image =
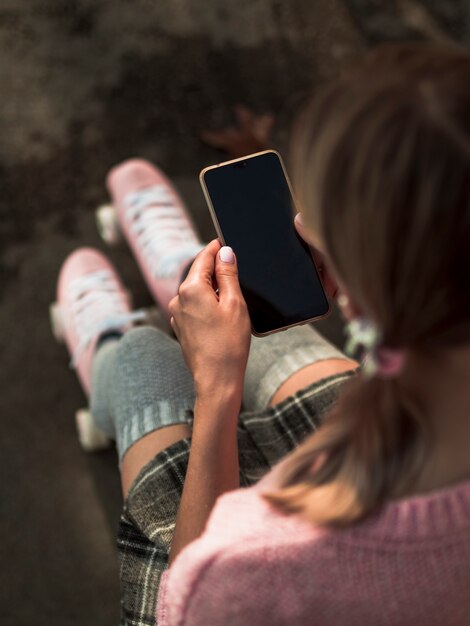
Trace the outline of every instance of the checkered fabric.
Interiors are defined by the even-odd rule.
[[[123,509],[117,539],[120,562],[121,592],[121,626],[153,626],[155,622],[156,599],[161,574],[168,566],[168,557],[190,452],[190,438],[175,443],[159,453],[140,473],[132,485]],[[304,389],[272,408],[257,412],[242,412],[239,419],[238,434],[240,473],[240,483],[242,487],[253,485],[279,461],[297,446],[318,427],[324,414],[335,400],[340,388],[352,374],[346,373],[324,379]]]

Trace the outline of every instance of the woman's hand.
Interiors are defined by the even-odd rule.
[[[197,397],[211,396],[230,391],[234,391],[241,396],[251,337],[251,327],[246,305],[239,285],[236,258],[229,247],[221,248],[219,240],[213,240],[197,255],[185,280],[180,286],[178,295],[172,299],[169,305],[172,327],[180,343],[186,363],[193,375]]]
[[[329,272],[326,265],[324,256],[317,246],[312,235],[307,231],[302,219],[301,213],[297,213],[294,220],[295,228],[302,239],[310,246],[314,260],[320,276],[325,292],[329,298],[335,300],[337,297],[339,291],[338,284]]]

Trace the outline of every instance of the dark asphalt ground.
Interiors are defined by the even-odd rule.
[[[200,129],[220,127],[232,121],[232,105],[241,101],[259,112],[274,112],[277,121],[272,142],[285,153],[291,120],[304,96],[369,46],[384,40],[427,38],[463,42],[470,41],[470,4],[468,0],[431,2],[374,0],[220,0],[214,1],[100,0],[0,0],[0,325],[5,334],[0,346],[0,411],[2,430],[0,447],[1,507],[0,625],[68,626],[117,624],[118,616],[118,573],[113,539],[121,504],[115,454],[86,455],[79,449],[72,416],[85,402],[63,348],[54,343],[49,327],[48,307],[54,296],[56,277],[64,257],[77,246],[90,245],[106,249],[95,231],[93,209],[107,199],[103,183],[108,168],[125,158],[139,155],[158,163],[176,181],[205,240],[214,233],[197,179],[199,169],[224,157],[199,141]],[[139,305],[150,304],[150,298],[126,248],[108,251]],[[325,332],[340,342],[335,322],[324,324]]]

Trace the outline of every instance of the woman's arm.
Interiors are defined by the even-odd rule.
[[[223,493],[239,486],[237,435],[237,424],[242,399],[243,383],[250,343],[250,323],[246,305],[240,290],[235,256],[229,247],[222,250],[219,242],[215,239],[196,257],[186,279],[180,287],[178,295],[170,302],[171,324],[178,338],[187,364],[193,375],[196,393],[191,451],[171,549],[170,562],[190,542],[201,534],[217,497]]]
[[[217,397],[208,397],[196,400],[194,411],[195,415],[190,456],[170,553],[170,564],[184,547],[202,533],[214,504],[220,494],[239,487],[239,476],[237,434],[237,423],[240,407],[240,392],[236,389],[225,389],[224,394]]]

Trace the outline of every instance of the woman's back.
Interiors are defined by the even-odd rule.
[[[464,626],[470,614],[470,481],[448,489],[388,504],[380,513],[350,528],[342,530],[322,530],[296,516],[282,516],[258,494],[264,483],[252,488],[227,494],[221,497],[210,519],[205,533],[181,554],[161,583],[157,623],[161,625],[254,624],[261,626],[308,624],[323,626],[421,626]]]

